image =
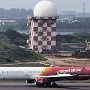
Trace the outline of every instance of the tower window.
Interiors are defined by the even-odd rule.
[[[46,31],[49,32],[49,30]]]
[[[35,46],[35,48],[38,48],[38,46]]]
[[[37,30],[36,33],[37,34],[38,34]]]
[[[37,42],[38,42],[38,40],[34,40]]]

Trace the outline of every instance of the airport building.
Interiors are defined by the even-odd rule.
[[[53,3],[49,1],[45,0],[41,1],[35,6],[33,13],[34,11],[34,16],[29,16],[27,17],[28,19],[29,33],[28,31],[29,39],[27,40],[28,46],[28,48],[31,49],[36,52],[42,52],[43,49],[46,49],[55,50],[56,46],[56,20],[58,17],[57,13],[57,9]]]

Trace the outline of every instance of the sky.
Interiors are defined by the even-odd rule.
[[[90,12],[90,0],[48,0],[54,3],[57,8],[59,14],[61,11],[70,11],[83,12],[83,6],[85,1],[85,12]],[[28,10],[29,9],[34,9],[35,5],[42,0],[0,0],[0,8],[8,9],[13,8],[24,8]]]

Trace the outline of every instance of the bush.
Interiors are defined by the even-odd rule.
[[[40,54],[33,52],[31,52],[24,49],[26,48],[21,48],[16,45],[15,43],[19,43],[17,44],[23,43],[21,44],[25,43],[24,37],[26,39],[27,36],[23,34],[22,36],[21,34],[16,32],[17,31],[9,30],[5,33],[7,34],[3,33],[0,33],[0,61],[1,59],[4,63],[5,61],[8,62],[12,62],[12,60],[21,60],[26,61],[24,60],[28,61],[26,60],[33,61],[45,60]],[[23,38],[21,39],[17,39],[16,37]],[[16,41],[16,42],[13,41],[17,40]],[[6,35],[8,36],[5,36]]]
[[[11,58],[6,58],[6,62],[10,62],[13,61],[9,59]]]

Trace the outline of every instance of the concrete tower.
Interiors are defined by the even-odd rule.
[[[44,0],[44,1],[39,2],[35,7],[34,10],[34,15],[33,17],[29,16],[28,17],[28,25],[30,26],[29,33],[29,40],[27,41],[28,45],[28,49],[29,48],[36,52],[41,52],[43,48],[44,49],[48,49],[55,50],[56,44],[56,24],[57,14],[57,10],[55,6],[52,2]]]

